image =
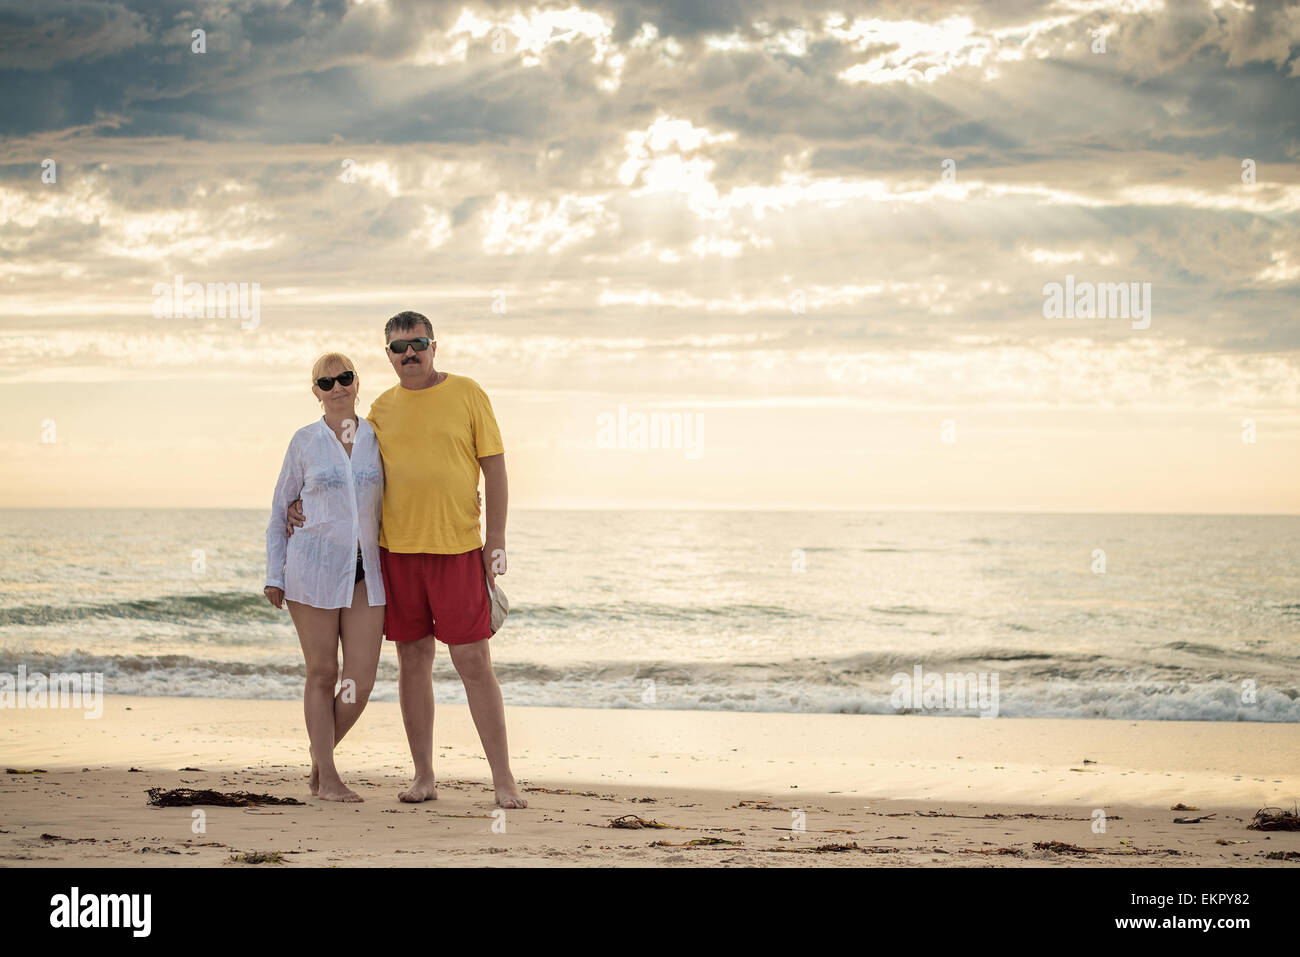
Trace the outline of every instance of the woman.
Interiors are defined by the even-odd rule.
[[[354,412],[359,383],[352,362],[340,353],[327,353],[316,360],[312,370],[312,390],[325,411],[321,419],[296,431],[290,442],[275,490],[267,534],[267,572],[265,594],[273,606],[283,608],[286,601],[307,663],[304,708],[312,758],[311,791],[325,800],[356,802],[364,800],[342,782],[334,763],[334,748],[361,715],[372,689],[381,648],[385,597],[377,547],[384,476],[376,436],[369,423]],[[301,497],[307,521],[291,538],[285,522],[288,504]],[[336,695],[339,644],[343,652],[343,679]]]

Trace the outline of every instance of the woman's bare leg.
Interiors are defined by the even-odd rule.
[[[306,679],[304,693],[304,710],[313,762],[319,777],[319,789],[316,793],[323,799],[338,801],[362,801],[361,797],[344,785],[338,775],[333,758],[334,736],[334,695],[338,674],[338,655],[340,612],[336,609],[320,609],[292,601],[286,601],[297,630],[306,665]]]
[[[336,746],[356,722],[366,705],[374,683],[383,642],[384,606],[369,606],[365,580],[355,585],[351,608],[341,609],[340,630],[343,655],[342,682],[334,703],[334,742]]]

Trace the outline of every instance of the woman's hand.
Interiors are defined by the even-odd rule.
[[[284,605],[284,592],[281,588],[270,586],[264,587],[264,593],[269,601],[274,607],[283,609]]]

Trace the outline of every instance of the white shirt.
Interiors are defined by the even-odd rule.
[[[276,486],[267,533],[267,586],[283,588],[287,600],[325,609],[352,607],[358,545],[360,546],[369,606],[386,604],[378,548],[384,478],[377,437],[367,420],[359,417],[351,457],[323,418],[298,430],[291,439]],[[306,522],[290,538],[285,529],[288,504],[300,497]]]

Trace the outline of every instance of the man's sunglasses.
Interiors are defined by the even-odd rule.
[[[320,390],[324,392],[331,392],[336,381],[343,387],[350,386],[354,380],[355,376],[355,372],[350,370],[344,371],[335,376],[327,376],[316,379],[315,383]]]
[[[419,337],[410,339],[395,339],[389,342],[388,347],[394,354],[400,355],[405,353],[408,347],[412,348],[417,352],[421,352],[428,349],[431,341],[428,337]]]

